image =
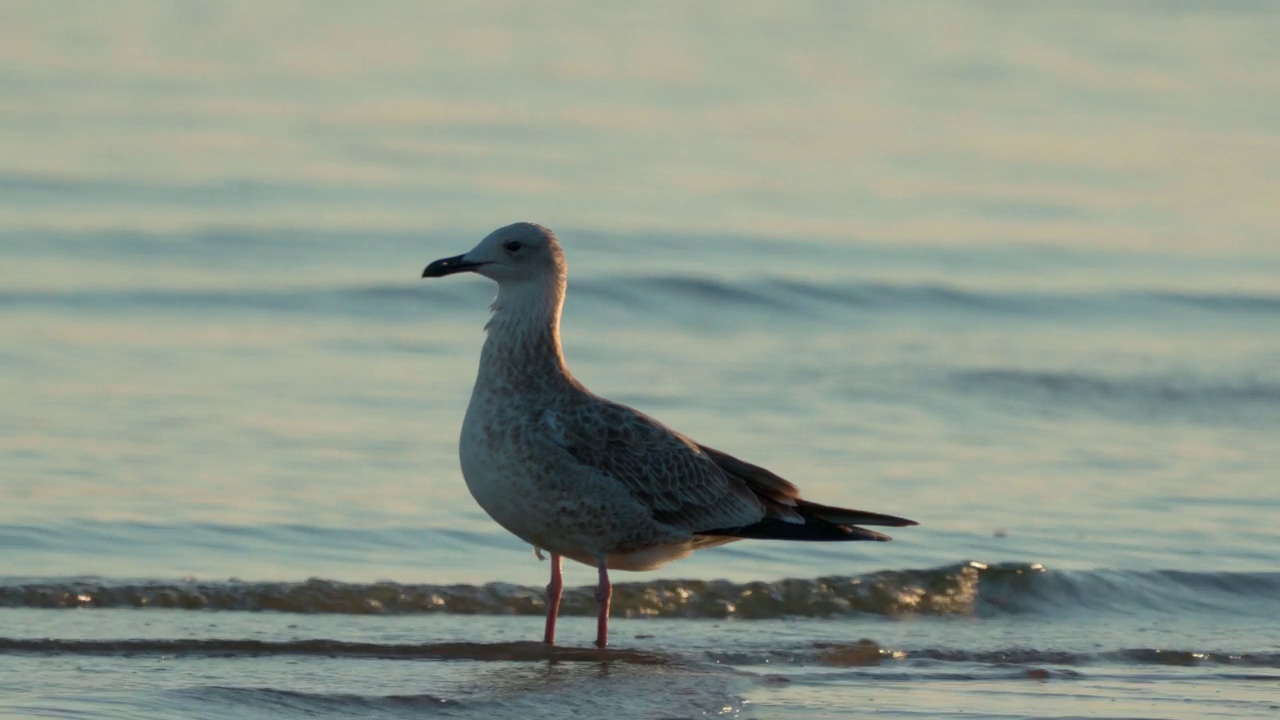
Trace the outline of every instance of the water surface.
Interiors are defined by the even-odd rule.
[[[20,717],[563,717],[857,717],[874,714],[1001,717],[1273,717],[1279,704],[1280,646],[1276,468],[1280,466],[1280,221],[1271,192],[1280,171],[1276,15],[1269,3],[1012,5],[997,3],[900,3],[891,7],[562,4],[551,6],[174,5],[136,1],[79,8],[13,2],[0,32],[0,438],[0,713]],[[585,587],[567,592],[561,651],[538,647],[546,566],[484,516],[465,491],[455,453],[493,287],[477,278],[419,281],[425,263],[470,249],[490,229],[520,219],[557,229],[572,268],[563,335],[570,367],[590,388],[796,481],[810,497],[919,519],[887,545],[730,544],[648,574],[619,574],[614,649],[590,651],[592,602]],[[569,586],[591,582],[590,569],[566,567]]]

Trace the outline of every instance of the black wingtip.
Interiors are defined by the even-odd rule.
[[[695,534],[751,539],[782,540],[817,542],[866,541],[885,542],[893,540],[890,536],[854,525],[836,524],[811,516],[803,523],[794,523],[775,518],[765,518],[753,524],[734,528],[725,528],[703,531]]]
[[[895,527],[906,527],[919,525],[916,521],[892,515],[826,505],[805,500],[798,500],[795,510],[803,516],[808,517],[816,517],[832,523],[851,525],[865,525]]]

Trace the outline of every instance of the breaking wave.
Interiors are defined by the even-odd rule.
[[[787,617],[831,617],[864,614],[887,616],[922,615],[985,615],[1083,610],[1180,612],[1199,610],[1242,612],[1280,610],[1280,573],[1193,573],[1169,571],[1051,571],[1039,564],[971,562],[923,570],[890,570],[862,575],[738,583],[725,580],[657,580],[615,584],[612,613],[618,617],[769,619]],[[506,615],[542,615],[545,611],[544,589],[498,582],[475,585],[402,584],[393,582],[347,583],[317,578],[302,582],[117,581],[96,579],[57,579],[0,582],[0,607],[73,608],[162,608],[195,610],[269,611],[289,613],[391,614],[440,613]],[[594,615],[596,607],[592,587],[566,588],[560,612],[566,615]]]

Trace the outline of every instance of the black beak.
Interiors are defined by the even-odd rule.
[[[422,278],[430,278],[441,277],[456,273],[472,271],[486,263],[470,262],[464,260],[465,254],[438,260],[431,263],[425,268],[422,274]]]

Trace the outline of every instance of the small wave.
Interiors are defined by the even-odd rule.
[[[998,650],[971,651],[937,647],[914,650],[893,650],[869,639],[850,643],[834,643],[820,642],[802,650],[785,650],[730,652],[709,652],[710,660],[730,665],[826,665],[852,667],[882,665],[895,661],[971,662],[982,665],[1062,665],[1075,666],[1108,664],[1131,665],[1269,667],[1280,667],[1280,652],[1246,652],[1175,650],[1143,647],[1093,652],[1042,650],[1035,648],[1002,648]]]
[[[760,291],[755,284],[727,282],[711,277],[689,276],[659,276],[635,280],[636,284],[645,287],[651,286],[665,294],[680,295],[720,303],[779,306],[778,299]]]
[[[384,714],[387,710],[429,714],[436,710],[450,710],[464,704],[460,701],[427,694],[383,695],[367,695],[336,693],[314,693],[273,688],[211,686],[180,691],[182,694],[198,701],[207,701],[221,705],[259,707],[276,715],[281,711],[301,712],[309,716],[342,713],[345,717],[355,713],[362,715],[370,713]]]
[[[300,583],[182,582],[178,583],[44,582],[0,585],[0,606],[58,608],[137,608],[204,609],[309,613],[376,614],[432,613],[541,615],[545,612],[544,589],[501,583],[478,585],[425,585],[390,583],[356,584],[316,579]],[[952,567],[918,571],[888,571],[865,576],[736,583],[724,580],[659,580],[615,585],[612,602],[613,614],[622,617],[713,617],[773,618],[788,616],[827,616],[861,613],[896,615],[912,613],[961,614],[973,612],[982,573],[1041,572],[1037,565],[993,570],[985,565],[970,563]],[[592,587],[566,588],[560,611],[566,615],[594,615],[596,604]]]
[[[984,615],[1085,609],[1104,612],[1131,609],[1169,611],[1273,608],[1280,595],[1280,573],[1214,573],[1095,571],[1052,572],[1037,564],[1012,563],[993,565],[972,562],[923,570],[892,570],[862,575],[738,583],[722,580],[655,580],[615,585],[612,610],[617,617],[734,618],[830,617],[863,614],[890,616],[917,615]],[[545,611],[544,589],[503,583],[476,585],[439,585],[384,582],[365,584],[316,579],[303,582],[127,582],[66,580],[0,583],[0,606],[55,608],[162,608],[196,610],[273,611],[291,613],[382,614],[447,613],[501,615],[542,615]],[[596,608],[592,587],[566,588],[560,612],[567,615],[593,616]]]
[[[875,666],[904,661],[928,661],[940,663],[971,663],[987,665],[1030,665],[1035,664],[1081,666],[1106,664],[1176,666],[1221,666],[1263,668],[1280,668],[1280,652],[1241,652],[1154,648],[1127,648],[1090,652],[1027,648],[1010,648],[983,650],[970,650],[951,648],[925,648],[906,650],[887,648],[868,638],[852,643],[818,642],[807,648],[760,651],[712,652],[708,656],[713,661],[737,666],[822,665],[849,667]]]
[[[388,284],[337,288],[231,289],[184,289],[158,288],[119,290],[37,291],[0,291],[0,310],[33,309],[109,315],[120,313],[186,313],[195,311],[225,313],[252,313],[278,316],[321,313],[330,316],[360,317],[402,320],[422,318],[424,314],[441,307],[461,307],[483,301],[476,288],[460,284],[427,288]]]
[[[1152,292],[1148,296],[1161,301],[1183,305],[1188,305],[1209,311],[1226,312],[1280,313],[1280,295],[1256,294]]]
[[[982,315],[1062,316],[1079,314],[1110,317],[1151,314],[1153,307],[1177,310],[1190,307],[1222,315],[1273,313],[1280,307],[1280,297],[1261,295],[1199,294],[1156,292],[1113,292],[1075,293],[983,290],[940,283],[892,283],[858,279],[823,281],[771,276],[726,279],[703,275],[668,274],[640,276],[587,276],[571,280],[570,298],[583,294],[607,305],[630,309],[643,305],[686,309],[740,307],[804,316],[824,309],[875,310],[882,312],[951,312]],[[100,311],[181,311],[195,309],[255,310],[279,312],[318,312],[363,315],[421,313],[423,308],[441,304],[475,303],[479,296],[492,295],[492,289],[482,284],[414,283],[414,272],[407,271],[403,282],[361,285],[281,288],[256,286],[237,288],[153,288],[0,291],[0,310],[28,307]]]
[[[169,311],[216,308],[257,310],[277,312],[306,310],[305,295],[290,291],[212,289],[200,290],[151,288],[126,290],[33,291],[0,293],[0,308],[31,307],[110,312],[134,309],[151,309]]]
[[[964,289],[944,284],[897,284],[858,280],[822,282],[783,277],[759,277],[728,279],[696,275],[654,275],[607,279],[585,279],[573,282],[573,287],[606,298],[623,298],[629,303],[648,299],[662,301],[680,300],[708,306],[736,305],[796,312],[810,309],[815,303],[850,308],[872,308],[889,310],[948,309],[1008,313],[1026,311],[1041,303],[1032,295],[1013,293],[996,293]]]
[[[621,649],[578,648],[546,645],[540,642],[481,643],[456,642],[419,644],[381,644],[318,639],[287,641],[270,641],[246,639],[141,639],[107,640],[0,638],[0,653],[51,655],[83,655],[133,657],[145,656],[248,657],[271,656],[312,656],[391,660],[456,660],[522,662],[538,661],[587,662],[609,661],[648,665],[669,664],[673,659],[651,653]]]
[[[539,642],[386,644],[317,639],[282,641],[239,639],[154,639],[96,640],[0,637],[0,653],[43,656],[174,657],[238,658],[291,656],[341,658],[357,660],[418,660],[496,662],[618,662],[637,665],[687,664],[689,658],[634,650],[548,646]],[[1222,666],[1246,668],[1280,668],[1280,653],[1166,648],[1125,648],[1092,652],[1017,647],[979,650],[938,647],[896,650],[866,639],[851,643],[817,642],[807,647],[707,652],[704,659],[715,663],[742,667],[779,665],[861,667],[913,661],[991,665],[1033,665],[1087,666],[1091,665]]]
[[[1201,378],[1144,376],[1112,378],[1075,372],[1036,371],[1006,368],[957,371],[951,377],[956,386],[964,390],[973,390],[1033,403],[1039,408],[1061,409],[1070,408],[1084,409],[1128,417],[1177,417],[1208,420],[1255,419],[1261,414],[1273,414],[1280,405],[1280,384],[1249,378],[1221,381],[1209,381]]]

